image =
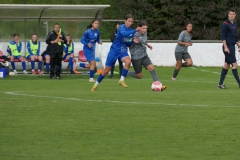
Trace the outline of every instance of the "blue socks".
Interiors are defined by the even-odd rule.
[[[94,70],[90,70],[90,78],[93,78],[94,77],[94,73],[95,71]]]
[[[22,61],[22,66],[23,70],[26,70],[26,65],[25,60],[23,63]]]
[[[79,66],[83,68],[86,68],[86,64],[84,63],[80,63],[80,65]]]
[[[42,65],[42,61],[39,61],[38,64],[38,70],[41,70]]]
[[[101,74],[100,74],[97,80],[98,84],[99,82],[100,84],[103,79],[105,77]]]
[[[71,57],[70,56],[68,66],[70,67],[70,71],[73,71],[73,58]]]
[[[128,73],[128,70],[124,68],[123,67],[122,74],[120,74],[124,77],[126,77]]]
[[[222,68],[222,70],[220,78],[219,85],[222,85],[225,78],[227,74],[228,70],[229,69],[226,69]]]
[[[35,61],[31,61],[31,69],[34,70],[35,65]]]
[[[51,64],[47,63],[46,64],[46,70],[49,71],[49,65]]]
[[[13,62],[11,62],[12,69],[15,70],[15,63]]]
[[[237,69],[232,69],[232,72],[235,78],[238,83],[239,87],[240,86],[240,82]]]

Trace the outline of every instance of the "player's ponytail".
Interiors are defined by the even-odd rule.
[[[91,23],[91,24],[87,26],[87,29],[92,28],[92,24],[96,21],[98,21],[98,19],[94,19]]]

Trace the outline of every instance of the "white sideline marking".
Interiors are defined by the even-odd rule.
[[[19,92],[4,92],[9,95],[22,96],[32,97],[45,98],[57,99],[68,100],[78,101],[95,102],[99,102],[114,103],[118,103],[123,104],[121,103],[130,104],[144,104],[157,105],[161,105],[178,106],[176,105],[183,106],[189,106],[202,107],[206,107],[210,105],[202,105],[192,104],[194,105],[186,104],[176,104],[166,103],[150,102],[142,102],[126,101],[119,101],[103,100],[95,100],[87,99],[71,98],[62,97],[48,96],[34,95],[21,93]]]
[[[212,72],[205,70],[200,70],[203,72],[207,72],[220,75],[222,73],[218,72]],[[232,77],[234,76],[228,75],[225,76]],[[192,67],[190,68],[195,69],[196,69],[198,68]]]
[[[23,91],[20,91],[16,92],[4,92],[9,95],[22,96],[32,97],[45,98],[57,99],[68,100],[78,101],[93,102],[100,102],[111,103],[128,104],[138,104],[155,105],[160,105],[175,106],[179,106],[196,107],[203,107],[220,108],[239,108],[240,106],[213,106],[202,104],[203,105],[197,104],[181,104],[167,103],[149,102],[144,102],[126,101],[120,101],[102,100],[94,100],[88,99],[70,98],[63,97],[47,96],[35,95],[20,93]]]

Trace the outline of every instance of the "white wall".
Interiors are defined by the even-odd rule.
[[[193,60],[193,64],[197,66],[222,66],[224,62],[224,55],[222,51],[222,44],[220,43],[194,43],[192,47],[189,47],[189,52]],[[174,52],[176,44],[177,43],[148,43],[153,46],[153,50],[148,49],[148,54],[152,61],[154,65],[161,66],[174,66],[175,64],[175,57]],[[101,50],[96,52],[97,57],[100,52],[101,56],[100,57],[104,66],[106,59],[106,58],[110,48],[111,44],[110,42],[106,42],[101,46],[100,46],[96,48]],[[82,50],[83,46],[80,42],[74,42],[75,50],[75,56],[77,56],[79,50]],[[9,42],[0,42],[0,50],[2,50],[4,54],[6,54],[6,50],[8,43]],[[236,49],[236,56],[239,66],[240,64],[240,54],[237,50],[237,46]],[[43,41],[41,44],[41,53],[45,50],[47,45]]]

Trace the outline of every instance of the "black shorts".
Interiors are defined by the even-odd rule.
[[[134,69],[137,74],[141,73],[142,71],[142,67],[143,65],[146,69],[151,63],[152,65],[152,63],[149,57],[147,56],[144,57],[140,59],[136,59],[138,60],[131,59],[132,64]]]
[[[225,62],[229,64],[235,63],[236,62],[235,49],[235,45],[233,46],[228,46],[229,50],[230,50],[230,54],[228,54],[228,53],[224,51],[224,46],[222,47],[224,55],[225,55]]]
[[[190,55],[188,52],[175,52],[175,55],[176,61],[181,61],[182,59],[185,60],[192,57]]]

